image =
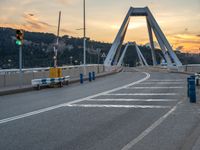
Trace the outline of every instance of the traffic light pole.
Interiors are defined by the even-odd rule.
[[[20,84],[20,88],[22,86],[23,82],[22,68],[22,45],[20,45],[19,48],[19,68],[20,74],[19,72]]]

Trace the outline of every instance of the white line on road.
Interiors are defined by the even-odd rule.
[[[185,84],[182,82],[159,82],[155,83],[149,82],[145,82],[147,83],[142,83],[139,85],[145,85],[152,84],[150,85],[161,84]]]
[[[168,79],[170,80],[165,79],[167,80],[155,80],[151,79],[153,80],[147,80],[147,82],[182,82],[186,81],[182,79],[172,80]]]
[[[177,93],[113,93],[109,94],[103,94],[105,95],[120,96],[124,96],[128,95],[129,97],[129,95],[138,96],[147,96],[145,95],[149,96],[153,96],[156,95],[160,96],[171,95],[180,95]]]
[[[65,105],[68,107],[79,107],[94,108],[103,108],[101,107],[108,108],[143,108],[141,109],[150,108],[159,108],[157,109],[162,108],[172,108],[169,106],[165,106],[151,105],[102,105],[88,104],[74,104],[70,105]]]
[[[125,89],[182,89],[185,87],[177,86],[175,87],[129,87]]]
[[[117,101],[124,102],[122,101],[131,102],[133,101],[134,102],[138,102],[142,101],[147,102],[155,102],[153,101],[157,102],[161,101],[162,102],[175,101],[179,101],[176,99],[89,99],[85,101],[106,101],[104,102],[109,101],[114,101],[112,102]]]
[[[88,99],[92,99],[92,98],[100,96],[106,94],[120,90],[124,88],[138,84],[150,78],[150,74],[145,72],[142,73],[147,74],[145,75],[147,76],[142,79],[137,81],[120,87],[107,91],[100,93],[84,98],[83,98],[76,100],[70,102],[57,105],[49,107],[42,109],[41,109],[27,113],[11,117],[3,119],[0,120],[0,124],[2,124],[13,121],[24,118],[39,114],[53,110],[63,107],[76,103],[81,102]]]
[[[158,126],[171,114],[175,111],[177,107],[181,102],[180,102],[175,106],[168,112],[163,116],[160,118],[149,127],[145,130],[137,137],[131,141],[120,150],[129,150],[136,144],[140,141],[152,131]]]

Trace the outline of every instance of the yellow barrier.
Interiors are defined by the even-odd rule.
[[[63,77],[62,72],[62,68],[50,68],[49,73],[49,78],[58,78]]]

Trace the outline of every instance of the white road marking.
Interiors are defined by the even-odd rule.
[[[69,102],[53,106],[42,109],[41,109],[27,113],[11,117],[3,119],[0,120],[0,124],[2,124],[13,121],[24,118],[39,114],[53,110],[63,107],[76,103],[81,102],[88,99],[92,99],[92,98],[100,96],[106,94],[120,90],[128,87],[131,86],[138,84],[150,78],[150,74],[145,72],[142,73],[146,74],[146,77],[142,79],[137,81],[120,87],[107,91],[100,93],[84,98],[83,98]]]
[[[136,144],[140,141],[152,131],[158,126],[171,114],[175,111],[177,107],[180,103],[180,102],[175,106],[168,112],[163,116],[161,117],[149,127],[145,130],[137,137],[131,141],[120,150],[129,150]]]
[[[177,86],[175,87],[129,87],[125,89],[182,89],[185,87]]]
[[[139,84],[141,85],[145,85],[152,84],[150,85],[161,84],[171,84],[169,85],[174,84],[185,84],[182,82],[160,82],[154,83],[150,82],[146,82],[144,83]]]
[[[157,102],[161,101],[162,102],[175,101],[179,101],[176,99],[89,99],[85,101],[106,101],[104,102],[109,101],[111,101],[116,102],[114,101],[124,102],[122,101],[129,102],[133,102],[131,101],[135,102],[139,102],[141,101],[148,102],[155,102],[153,101]]]
[[[103,94],[106,95],[119,96],[126,96],[127,94],[127,96],[131,95],[136,96],[147,96],[145,95],[149,96],[147,95],[151,96],[158,95],[159,96],[172,95],[180,95],[176,93],[112,93],[110,94]]]
[[[159,108],[157,109],[162,108],[172,108],[169,106],[165,106],[151,105],[102,105],[88,104],[73,104],[69,105],[65,105],[68,107],[79,107],[94,108],[103,108],[101,107],[108,108],[143,108],[141,109],[150,108]]]
[[[179,79],[175,80],[177,79],[173,80],[169,79],[163,80],[156,80],[150,79],[152,80],[147,80],[148,83],[148,81],[153,82],[184,82],[186,80],[180,79]]]

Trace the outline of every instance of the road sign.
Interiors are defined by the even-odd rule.
[[[101,57],[104,58],[106,57],[106,54],[104,52]]]

